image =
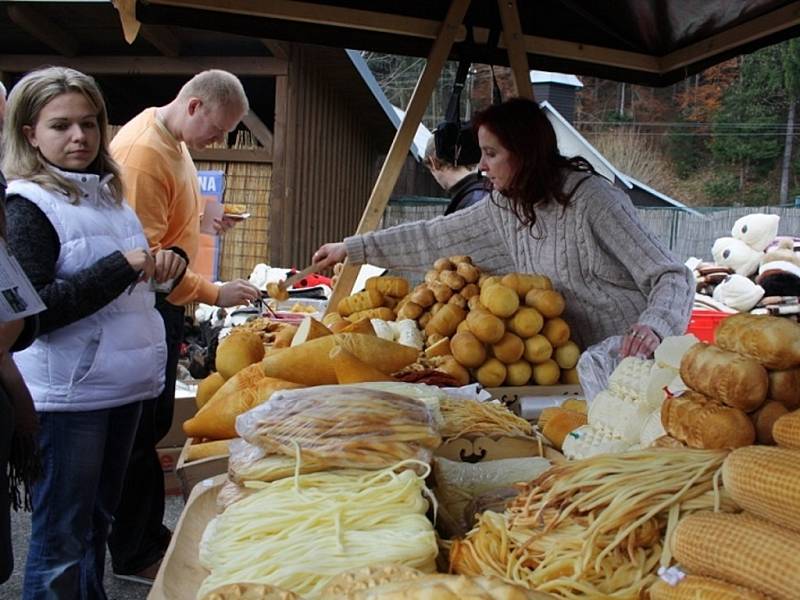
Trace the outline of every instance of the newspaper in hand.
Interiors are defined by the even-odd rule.
[[[43,311],[46,307],[26,275],[15,258],[9,254],[5,241],[0,240],[0,323],[20,319]]]

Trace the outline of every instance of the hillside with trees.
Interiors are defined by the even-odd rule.
[[[705,206],[792,204],[800,191],[800,156],[794,140],[798,127],[797,102],[800,97],[800,41],[792,40],[728,61],[666,88],[653,88],[581,76],[584,87],[577,92],[575,127],[621,170],[688,205]],[[372,54],[365,57],[390,100],[403,107],[407,104],[423,64],[421,59]],[[491,71],[486,65],[473,65],[462,101],[462,116],[491,103]],[[449,64],[423,122],[432,129],[441,120],[455,74],[455,63]],[[494,68],[504,97],[511,88],[509,69]]]

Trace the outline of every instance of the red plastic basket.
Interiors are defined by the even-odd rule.
[[[714,339],[714,332],[721,321],[731,314],[718,311],[706,310],[693,310],[691,316],[687,329],[687,333],[693,334],[701,341],[709,343],[713,343]]]

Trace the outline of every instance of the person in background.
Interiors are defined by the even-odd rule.
[[[685,333],[695,290],[691,274],[642,223],[627,195],[601,176],[581,157],[567,158],[559,154],[555,132],[547,117],[534,101],[515,98],[479,113],[472,119],[482,153],[479,167],[494,188],[490,200],[446,216],[401,225],[323,245],[312,257],[323,269],[347,258],[356,265],[368,262],[377,266],[427,269],[439,256],[470,255],[475,265],[487,273],[524,272],[545,274],[566,299],[564,318],[572,329],[572,337],[583,349],[616,334],[624,336],[620,355],[650,357],[662,338]]]
[[[435,137],[431,136],[426,146],[424,162],[439,185],[447,192],[451,199],[444,213],[446,215],[468,207],[487,197],[490,192],[486,182],[477,169],[477,165],[455,165],[447,160],[436,155]]]
[[[233,75],[220,69],[200,72],[187,82],[168,105],[146,109],[122,127],[111,142],[111,153],[120,165],[127,199],[142,222],[150,246],[156,248],[177,246],[185,250],[191,265],[198,252],[202,202],[196,169],[189,152],[224,140],[250,109],[241,82]],[[260,291],[245,280],[240,279],[217,286],[189,268],[182,280],[168,293],[157,293],[156,306],[164,321],[168,352],[165,389],[157,399],[145,403],[127,473],[122,500],[117,511],[109,543],[114,574],[143,583],[152,583],[170,539],[170,532],[163,524],[165,502],[163,473],[156,450],[157,444],[168,432],[172,422],[179,347],[183,339],[185,305],[196,301],[224,307],[246,304],[259,298]],[[225,230],[233,223],[225,219],[215,222],[219,233]]]
[[[29,348],[14,357],[31,391],[40,422],[38,441],[44,476],[33,485],[32,531],[23,587],[24,599],[105,598],[103,579],[106,542],[144,400],[156,397],[163,390],[166,353],[163,324],[157,312],[149,280],[160,282],[181,276],[187,262],[168,248],[150,252],[141,224],[123,198],[119,169],[107,151],[107,108],[93,78],[72,69],[54,67],[30,72],[16,84],[9,95],[4,141],[3,169],[9,181],[7,204],[8,244],[47,307],[40,315],[40,335]]]
[[[30,492],[32,483],[41,472],[36,449],[36,438],[38,423],[31,395],[12,357],[13,352],[23,350],[32,343],[38,330],[38,317],[34,316],[0,323],[0,584],[8,580],[14,567],[10,527],[10,509],[19,510],[23,508],[30,510]],[[0,170],[0,239],[5,240],[5,214],[6,180]],[[0,137],[2,133],[6,101],[6,89],[0,81]]]

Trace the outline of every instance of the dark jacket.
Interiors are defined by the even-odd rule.
[[[478,173],[471,173],[460,180],[448,190],[451,200],[445,211],[444,215],[448,215],[477,203],[488,195],[489,191],[486,185],[486,180]]]

